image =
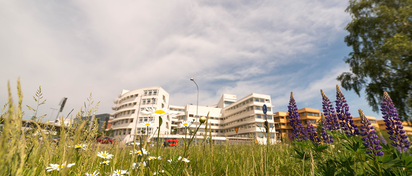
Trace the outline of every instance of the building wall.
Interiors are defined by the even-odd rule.
[[[412,124],[409,122],[402,122],[403,130],[405,130],[406,134],[408,135],[412,135]],[[384,120],[378,120],[377,122],[380,130],[383,132],[387,132],[388,130],[387,131],[386,126]]]
[[[168,108],[169,95],[163,88],[159,87],[148,87],[146,88],[138,89],[130,91],[126,90],[122,90],[118,97],[114,101],[115,104],[112,108],[115,112],[110,115],[114,118],[110,123],[112,124],[113,134],[114,138],[125,142],[133,140],[134,134],[140,135],[142,131],[147,132],[147,127],[140,123],[147,122],[152,122],[152,125],[148,129],[149,134],[153,135],[159,125],[159,117],[150,117],[150,115],[144,115],[140,113],[143,110],[150,108],[160,109],[164,108]],[[160,134],[169,134],[171,126],[171,119],[163,116],[163,124],[160,129]]]

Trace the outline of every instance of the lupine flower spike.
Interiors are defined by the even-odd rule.
[[[387,131],[388,134],[392,136],[388,137],[393,141],[391,145],[398,149],[401,153],[402,152],[408,151],[410,144],[403,128],[402,122],[401,122],[394,105],[390,97],[386,91],[385,90],[383,97],[383,101],[381,104],[381,112],[382,112]]]
[[[338,85],[336,85],[336,99],[335,103],[336,107],[335,106],[337,116],[340,121],[340,126],[341,128],[345,133],[348,136],[358,135],[359,133],[359,131],[357,127],[352,119],[351,113],[349,111],[349,105],[345,102],[347,102],[343,94]]]
[[[340,129],[340,127],[337,116],[335,112],[332,104],[330,100],[323,91],[321,88],[322,101],[323,100],[322,104],[323,114],[325,115],[326,125],[326,129],[329,130],[335,130]]]
[[[310,140],[317,144],[321,143],[320,142],[320,140],[314,127],[311,123],[310,120],[307,124],[307,133],[309,137]]]
[[[290,100],[288,108],[289,117],[290,123],[292,127],[292,140],[296,140],[300,141],[303,140],[307,140],[307,135],[303,127],[302,126],[301,119],[300,121],[298,110],[296,103],[296,102],[293,96],[293,92],[291,92]]]
[[[333,136],[328,134],[326,129],[326,125],[327,125],[326,121],[324,117],[322,117],[321,122],[322,123],[321,130],[321,135],[324,143],[332,143],[334,142],[333,137]]]
[[[371,126],[371,124],[364,114],[362,110],[360,109],[359,108],[359,113],[361,120],[361,135],[363,136],[362,141],[364,141],[363,144],[364,145],[366,149],[366,153],[371,154],[373,154],[377,156],[382,156],[383,154],[382,150],[381,152],[382,147],[379,144],[378,136],[376,135],[376,131],[374,130],[374,126]]]

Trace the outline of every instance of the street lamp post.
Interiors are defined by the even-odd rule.
[[[197,88],[197,103],[196,116],[198,116],[198,108],[199,94],[199,88],[193,77],[191,77],[190,80],[194,82]]]
[[[198,118],[199,114],[198,116],[198,109],[199,95],[199,88],[193,77],[191,77],[190,80],[194,82],[197,88],[197,106],[195,119]],[[196,144],[197,140],[197,135],[194,137],[196,137],[195,142]]]

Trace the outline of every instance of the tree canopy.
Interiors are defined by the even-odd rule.
[[[344,28],[350,33],[344,38],[347,45],[352,47],[353,51],[343,60],[350,65],[351,72],[345,72],[338,76],[337,80],[341,82],[342,87],[347,90],[354,90],[360,97],[360,91],[365,88],[366,98],[373,111],[378,112],[384,91],[388,92],[393,101],[401,119],[406,120],[410,120],[412,116],[412,22],[412,0],[349,0],[350,3],[346,10],[351,16],[353,20]]]

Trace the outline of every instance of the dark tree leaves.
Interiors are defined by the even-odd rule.
[[[412,0],[350,0],[350,4],[346,10],[351,15],[352,21],[344,28],[350,33],[344,38],[347,45],[352,47],[353,51],[343,60],[350,65],[351,72],[344,72],[337,78],[341,83],[343,88],[347,90],[354,90],[360,97],[360,91],[365,88],[367,99],[369,104],[375,112],[379,112],[380,105],[384,91],[388,92],[393,101],[402,120],[410,120],[412,113],[412,11]]]

